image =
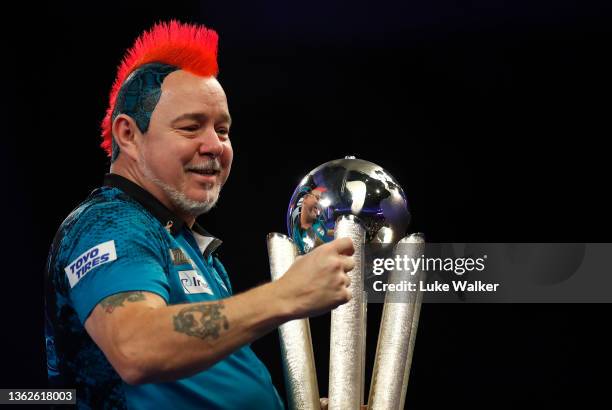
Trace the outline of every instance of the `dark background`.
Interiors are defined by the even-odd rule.
[[[3,179],[4,261],[1,325],[2,354],[0,388],[44,388],[46,381],[43,329],[43,267],[52,237],[64,217],[101,181],[110,164],[99,146],[99,125],[119,60],[138,34],[157,21],[172,18],[203,23],[220,33],[220,80],[227,93],[233,120],[234,167],[217,208],[201,219],[204,226],[224,240],[221,255],[238,292],[268,280],[265,234],[285,230],[285,212],[291,193],[303,175],[321,163],[350,154],[377,163],[394,175],[406,192],[413,215],[412,231],[424,231],[431,242],[608,242],[611,225],[609,192],[610,81],[611,7],[605,2],[483,0],[460,2],[437,0],[416,2],[255,2],[248,4],[213,2],[155,5],[148,2],[54,2],[46,7],[25,3],[2,15],[3,91],[1,162]],[[588,408],[607,393],[597,381],[608,380],[610,305],[589,304],[428,305],[423,306],[407,398],[407,408],[512,408],[527,406]],[[322,396],[327,393],[329,315],[311,320]],[[285,394],[276,332],[256,341],[252,346],[269,368],[281,394]],[[380,306],[370,304],[368,384],[374,353]]]

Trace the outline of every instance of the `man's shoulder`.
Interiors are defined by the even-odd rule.
[[[160,222],[141,205],[117,188],[103,187],[92,192],[62,223],[51,246],[47,262],[47,271],[56,289],[68,289],[68,283],[71,279],[70,288],[87,273],[94,268],[98,271],[108,269],[112,262],[114,267],[126,265],[127,261],[143,265],[150,262],[149,258],[154,258],[156,263],[167,264],[167,254],[169,235]]]
[[[74,225],[89,224],[105,226],[109,228],[130,225],[143,229],[156,225],[157,220],[141,205],[132,199],[118,188],[103,187],[95,190],[76,208],[71,212],[62,225]]]
[[[65,244],[85,243],[108,237],[114,239],[128,236],[133,237],[145,236],[152,239],[161,235],[163,228],[159,222],[142,206],[117,188],[103,187],[95,190],[76,208],[70,213],[60,226],[57,239]]]

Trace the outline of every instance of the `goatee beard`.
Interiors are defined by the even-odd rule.
[[[209,191],[209,198],[205,201],[196,201],[187,197],[183,192],[179,191],[159,180],[155,178],[150,180],[161,188],[169,198],[173,205],[183,213],[196,217],[208,212],[216,205],[219,197],[219,187],[211,187]],[[215,193],[211,192],[216,189]]]
[[[207,188],[209,191],[208,199],[204,201],[198,201],[188,198],[185,194],[155,177],[143,158],[141,158],[141,170],[144,176],[160,188],[168,197],[173,206],[182,213],[196,217],[208,212],[216,205],[220,195],[220,185],[213,185]]]

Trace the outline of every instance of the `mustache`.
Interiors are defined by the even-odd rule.
[[[184,168],[186,171],[207,172],[213,171],[214,172],[221,172],[221,166],[218,160],[214,159],[203,163],[190,165]]]

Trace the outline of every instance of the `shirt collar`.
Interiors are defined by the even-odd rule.
[[[148,191],[132,181],[117,174],[109,173],[104,176],[104,186],[118,188],[149,211],[164,226],[169,230],[172,235],[177,235],[184,227],[189,229],[184,221],[177,216]],[[191,231],[204,257],[208,258],[223,242],[209,233],[195,221]]]

